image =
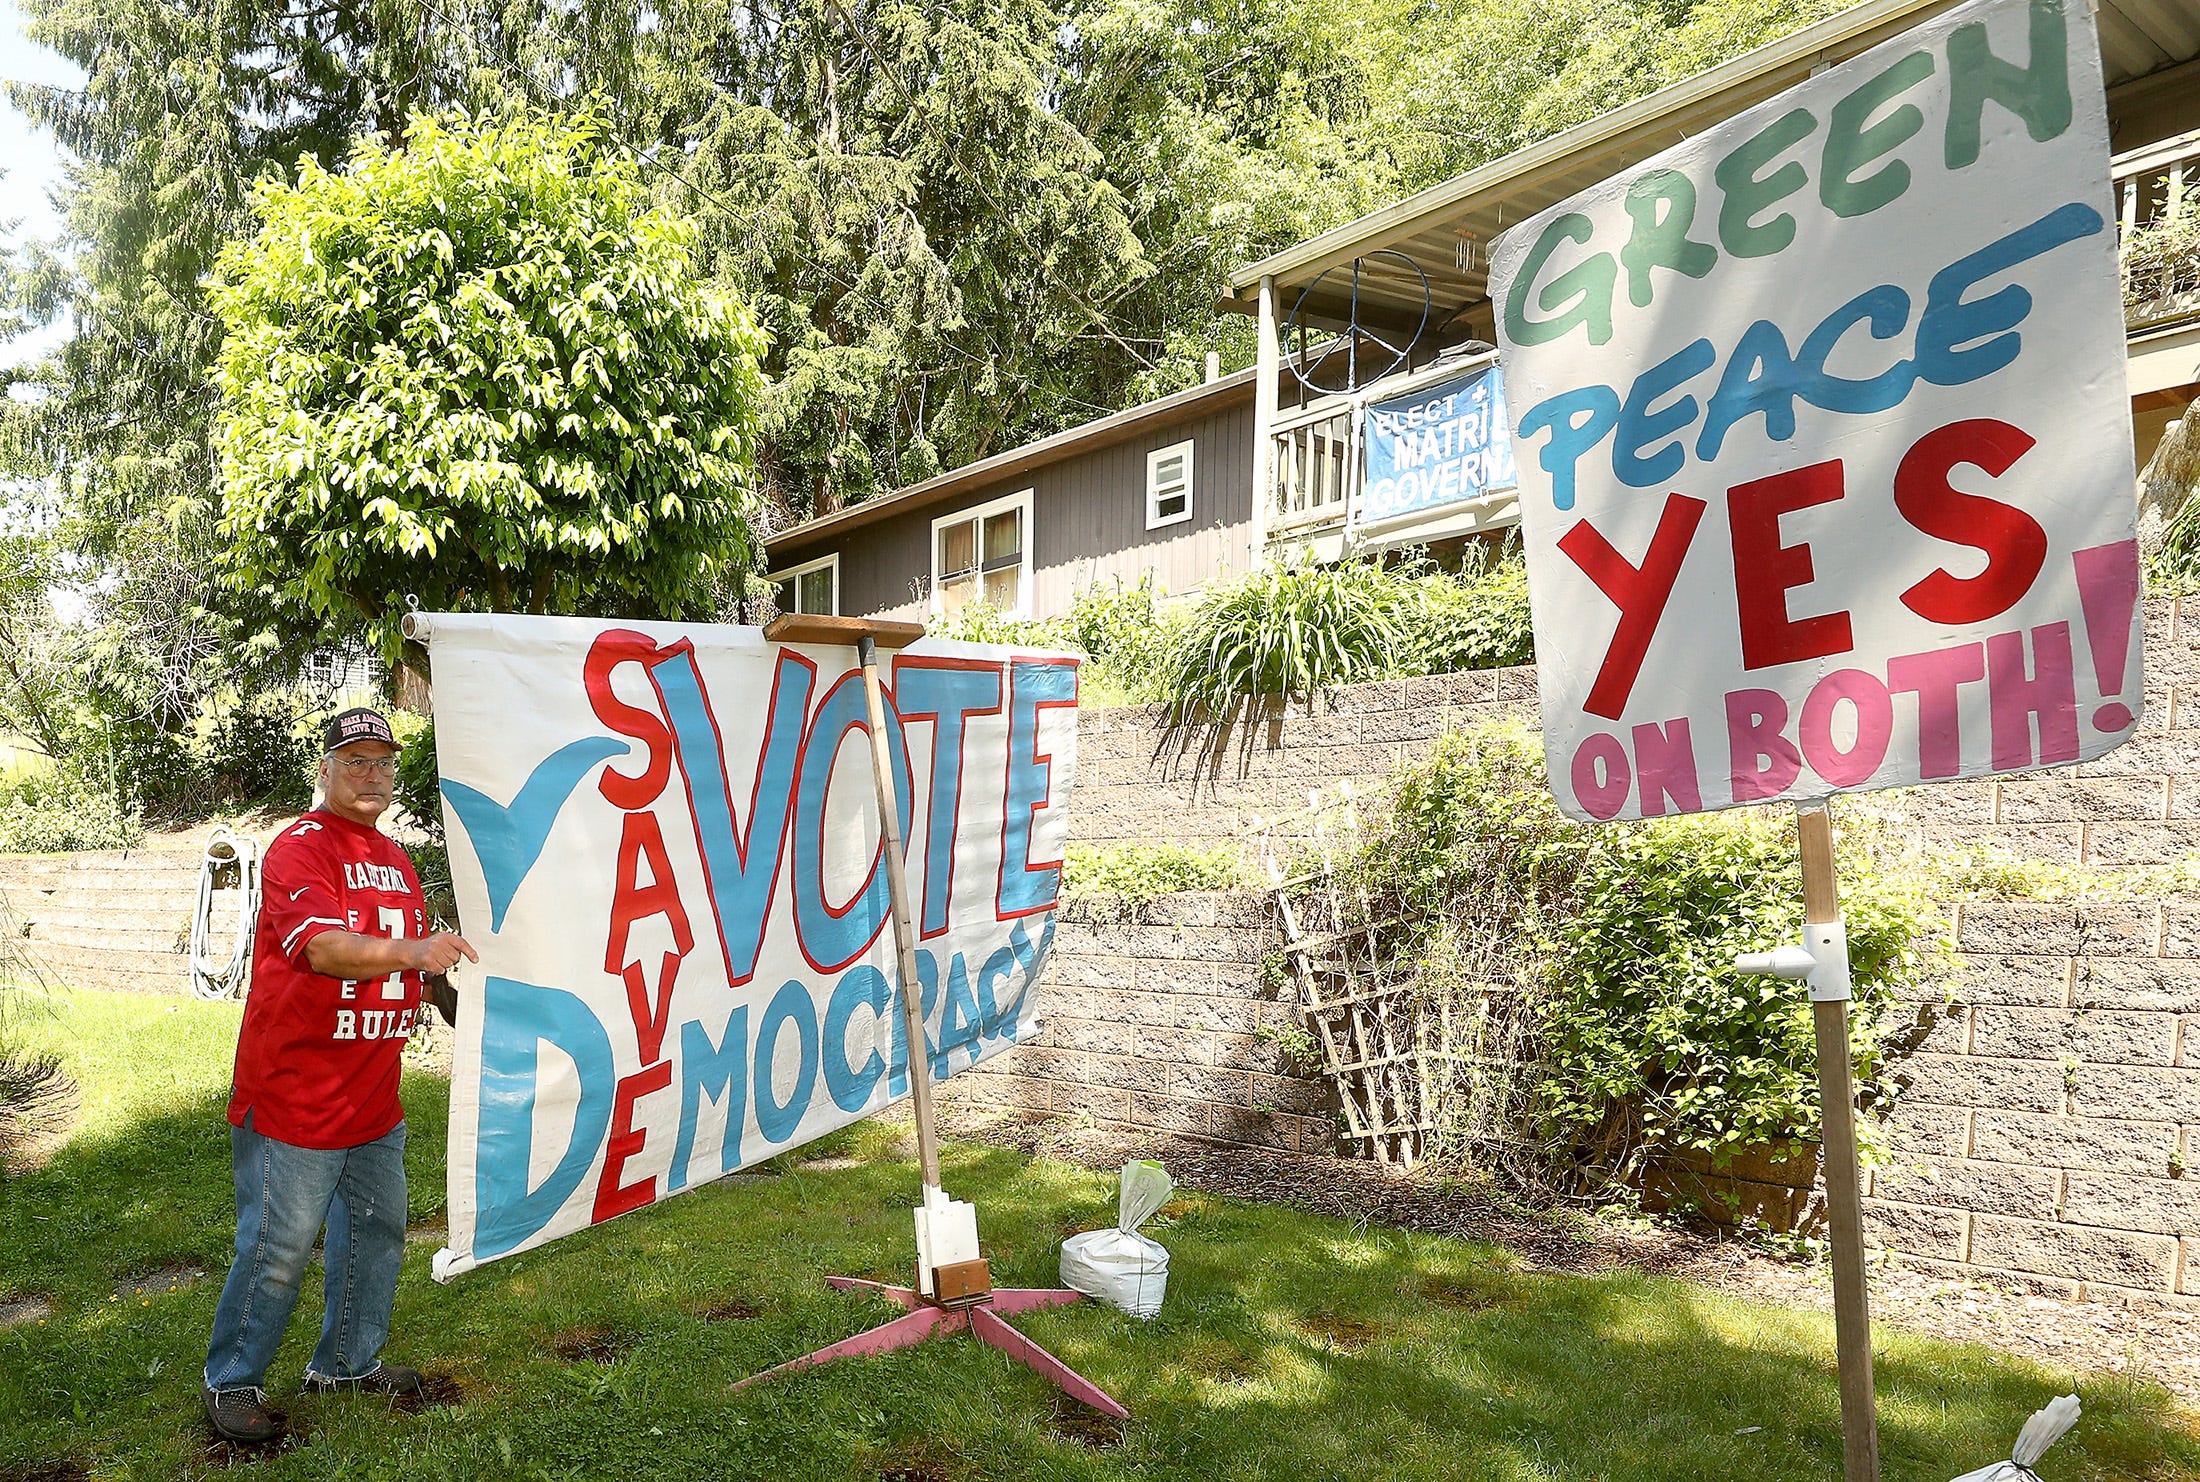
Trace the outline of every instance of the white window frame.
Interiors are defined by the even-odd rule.
[[[779,585],[781,592],[791,598],[798,596],[796,583],[800,577],[828,568],[832,575],[832,593],[831,612],[823,615],[840,616],[841,604],[840,553],[836,551],[824,557],[775,573],[768,574],[767,579]],[[781,604],[781,612],[792,613],[797,609]]]
[[[1020,544],[1018,570],[1018,602],[1015,609],[1001,614],[1005,617],[1020,620],[1030,618],[1033,601],[1032,550],[1034,538],[1032,511],[1034,490],[1028,488],[1011,495],[955,511],[932,520],[929,539],[928,562],[930,577],[929,613],[934,619],[942,616],[942,573],[940,565],[940,532],[947,526],[969,522],[1012,509],[1020,510]],[[976,550],[980,565],[980,596],[983,592],[983,523],[976,534]]]
[[[1190,521],[1194,511],[1194,471],[1195,441],[1188,439],[1150,452],[1147,456],[1146,491],[1146,529],[1153,530]],[[1158,508],[1161,491],[1157,483],[1158,468],[1166,459],[1180,455],[1182,459],[1184,508],[1179,514],[1161,516]]]

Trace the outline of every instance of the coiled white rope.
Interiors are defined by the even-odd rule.
[[[193,991],[201,998],[213,1000],[241,996],[247,981],[251,949],[261,903],[260,857],[256,840],[235,834],[225,825],[216,827],[203,851],[190,942],[190,968]],[[233,867],[236,873],[237,917],[226,962],[212,957],[216,875]]]

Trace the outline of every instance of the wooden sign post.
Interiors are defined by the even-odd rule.
[[[1064,1289],[994,1289],[987,1262],[979,1255],[973,1206],[949,1199],[942,1188],[929,1046],[924,1024],[914,919],[906,882],[905,857],[877,651],[905,647],[925,636],[922,624],[790,614],[766,627],[769,642],[856,646],[864,678],[871,757],[898,960],[897,992],[902,1012],[923,1199],[916,1211],[917,1281],[911,1288],[844,1276],[826,1278],[838,1290],[874,1293],[908,1308],[906,1315],[738,1382],[737,1389],[775,1374],[826,1364],[841,1358],[882,1353],[913,1346],[937,1334],[964,1331],[1031,1368],[1080,1402],[1120,1419],[1129,1413],[1121,1404],[1005,1322],[1002,1315],[1075,1303],[1082,1294]]]
[[[1867,1277],[1865,1272],[1849,1017],[1849,978],[1845,936],[1842,926],[1829,810],[1822,801],[1798,807],[1797,816],[1805,910],[1806,949],[1814,956],[1830,955],[1836,944],[1822,939],[1828,926],[1839,932],[1838,997],[1823,996],[1814,974],[1812,996],[1822,1115],[1822,1154],[1835,1294],[1836,1341],[1843,1428],[1845,1482],[1877,1482],[1879,1471]]]

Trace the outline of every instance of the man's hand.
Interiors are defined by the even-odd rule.
[[[443,975],[462,958],[472,962],[479,963],[479,953],[459,935],[449,932],[436,932],[423,939],[403,939],[401,945],[414,950],[414,960],[408,964],[408,968],[431,975]]]
[[[308,966],[316,973],[349,981],[363,981],[405,971],[444,973],[461,958],[479,962],[477,950],[455,933],[439,932],[423,939],[386,938],[333,929],[314,936],[303,949]]]

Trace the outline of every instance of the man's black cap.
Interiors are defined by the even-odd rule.
[[[341,712],[326,724],[323,731],[324,753],[333,751],[347,744],[362,741],[378,741],[402,751],[385,716],[372,708],[356,707]]]

